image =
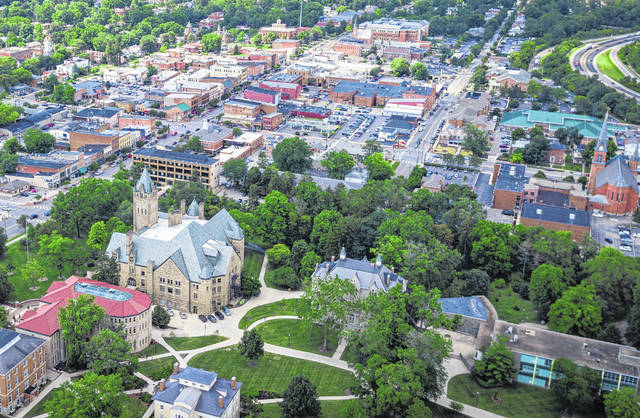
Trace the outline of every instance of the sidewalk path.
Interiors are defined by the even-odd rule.
[[[353,395],[345,395],[343,396],[319,396],[317,400],[324,401],[340,401],[353,399],[357,399],[357,397]],[[263,404],[271,404],[283,402],[283,398],[274,398],[272,399],[267,399],[257,400],[258,403]]]
[[[346,348],[347,344],[346,340],[342,337],[337,348],[336,349],[335,353],[333,354],[331,358],[334,359],[339,360],[341,357],[343,353]]]
[[[71,374],[64,372],[46,386],[34,401],[33,401],[27,406],[21,409],[13,416],[17,418],[21,418],[25,416],[29,411],[43,400],[45,396],[49,394],[52,390],[60,387],[63,383],[69,381],[71,378]]]

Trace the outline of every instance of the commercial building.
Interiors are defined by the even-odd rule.
[[[129,115],[121,114],[118,118],[118,128],[121,129],[128,128],[132,128],[143,129],[148,132],[154,132],[156,129],[156,119],[155,117],[135,115]]]
[[[43,155],[34,155],[30,156],[19,156],[14,175],[7,176],[12,179],[21,179],[35,186],[53,188],[58,187],[63,181],[71,178],[72,174],[78,170],[77,162],[69,160],[59,159]]]
[[[72,115],[72,120],[77,120],[87,122],[102,124],[114,128],[118,126],[118,118],[119,114],[123,113],[122,109],[115,107],[106,107],[104,108],[86,108],[79,111]]]
[[[213,190],[218,186],[219,182],[220,165],[218,160],[205,155],[178,152],[159,149],[154,147],[140,149],[133,153],[133,163],[142,163],[147,167],[154,183],[172,186],[175,182],[184,181],[189,181],[193,178],[198,178],[201,183]]]
[[[391,99],[405,98],[414,99],[426,99],[425,110],[431,109],[435,100],[436,92],[432,87],[413,86],[401,81],[400,85],[346,81],[341,81],[330,88],[330,100],[335,103],[354,104],[358,106],[383,106]]]
[[[244,90],[243,94],[243,98],[248,100],[277,106],[280,102],[281,94],[279,91],[267,89],[259,87],[253,86],[249,86]]]
[[[8,197],[14,197],[25,191],[29,189],[29,185],[26,181],[20,180],[12,180],[7,182],[0,185],[0,195]]]
[[[153,397],[154,416],[158,418],[216,417],[231,418],[238,418],[240,414],[240,394],[242,383],[236,381],[235,376],[229,380],[220,378],[216,373],[190,367],[180,368],[176,362],[172,374],[167,381],[163,379],[160,383],[157,391]]]
[[[333,51],[344,53],[346,55],[356,56],[360,56],[365,48],[368,48],[368,46],[364,40],[355,39],[350,37],[344,37],[337,40],[333,45]]]
[[[590,213],[586,211],[563,207],[559,207],[526,202],[522,204],[522,208],[519,219],[520,224],[528,227],[541,226],[547,229],[557,231],[569,231],[572,235],[572,239],[576,242],[583,242],[585,235],[590,237]]]
[[[114,326],[122,325],[125,336],[133,351],[138,351],[148,346],[151,340],[151,299],[144,293],[136,290],[76,276],[71,276],[64,281],[56,281],[52,283],[45,295],[40,298],[41,306],[34,310],[28,310],[23,313],[20,321],[16,326],[16,330],[21,333],[38,337],[46,341],[47,362],[49,368],[53,368],[59,363],[65,360],[66,354],[58,320],[59,309],[66,307],[69,301],[77,298],[81,295],[88,295],[92,297],[94,302],[105,310],[107,317],[105,325]]]
[[[520,209],[524,188],[526,182],[525,173],[525,166],[516,164],[504,163],[495,163],[491,181],[494,187],[492,207],[499,209],[516,210]]]
[[[259,82],[259,87],[264,89],[281,92],[282,99],[288,100],[289,99],[297,99],[301,93],[302,87],[302,77],[298,75],[289,73],[278,73]]]
[[[510,130],[520,127],[527,131],[535,126],[539,126],[547,133],[553,135],[557,129],[562,128],[567,129],[572,128],[576,128],[581,135],[587,140],[591,140],[599,138],[603,125],[597,118],[585,115],[563,113],[531,110],[520,110],[504,113],[501,119],[501,125]],[[620,125],[610,123],[606,125],[607,135],[614,137],[627,131],[627,127]]]
[[[414,42],[420,41],[429,34],[429,22],[422,20],[409,20],[399,19],[383,18],[375,21],[354,25],[352,36],[357,39],[361,39],[366,41],[370,44],[377,41]]]
[[[224,119],[239,120],[252,121],[259,116],[261,108],[261,103],[242,99],[229,99],[224,104]]]
[[[225,140],[233,137],[233,129],[220,125],[210,124],[205,118],[202,123],[202,127],[198,134],[200,142],[206,152],[214,153],[222,148]]]
[[[158,192],[146,167],[134,189],[133,205],[134,230],[127,233],[113,233],[106,251],[107,255],[115,258],[120,264],[120,285],[136,288],[148,294],[155,304],[191,313],[208,314],[219,309],[241,295],[240,282],[244,256],[244,233],[236,222],[224,208],[207,222],[204,213],[204,203],[199,204],[194,200],[187,209],[183,200],[179,208],[168,213],[158,212]]]
[[[261,27],[259,30],[259,34],[264,38],[266,36],[270,33],[274,33],[277,38],[292,39],[296,38],[297,34],[301,29],[305,30],[306,28],[287,27],[286,24],[282,23],[280,19],[277,19],[276,23],[274,23],[270,26]]]
[[[25,399],[30,399],[38,394],[40,388],[46,381],[46,363],[45,340],[22,334],[3,328],[0,331],[0,413],[10,415],[24,403]]]

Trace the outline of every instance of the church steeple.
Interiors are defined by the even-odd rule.
[[[629,167],[631,171],[635,174],[637,174],[640,161],[640,153],[639,149],[640,147],[640,143],[635,143],[634,145],[635,147],[634,152],[629,162]]]
[[[608,138],[608,131],[607,127],[608,119],[608,111],[607,111],[599,136],[598,140],[595,146],[594,152],[593,163],[597,163],[602,164],[606,163],[607,146]]]
[[[133,189],[133,210],[134,230],[135,234],[145,227],[150,227],[158,222],[158,200],[157,189],[153,182],[145,165],[145,167],[140,178]]]

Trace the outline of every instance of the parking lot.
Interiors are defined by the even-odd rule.
[[[632,224],[630,217],[616,217],[605,215],[601,215],[597,213],[591,217],[591,232],[592,238],[602,246],[608,246],[619,250],[626,255],[635,257],[640,256],[640,251],[638,251],[640,243],[640,228],[636,227],[628,227]]]
[[[457,169],[451,169],[440,167],[426,166],[427,171],[427,176],[434,175],[441,175],[445,180],[447,185],[452,184],[465,185],[473,189],[480,173],[476,171]]]

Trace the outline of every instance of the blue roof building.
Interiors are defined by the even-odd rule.
[[[237,382],[234,376],[230,380],[219,378],[217,373],[191,367],[179,368],[178,363],[176,363],[172,374],[167,381],[162,380],[154,397],[154,416],[159,417],[227,417],[231,418],[238,417],[240,412],[240,391],[243,383]]]

